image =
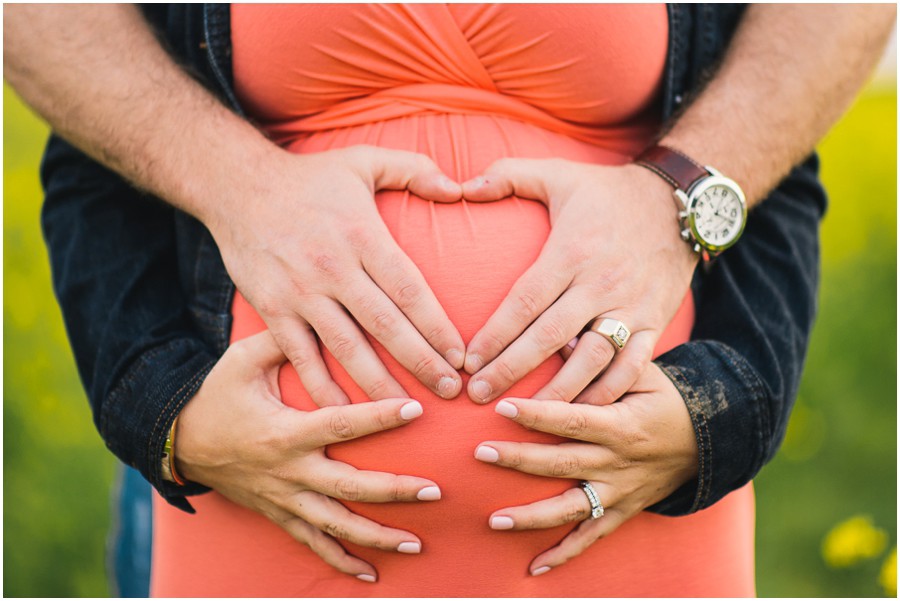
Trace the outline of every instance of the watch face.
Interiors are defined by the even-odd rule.
[[[745,217],[744,203],[736,191],[729,186],[721,184],[714,184],[692,194],[691,225],[695,235],[700,243],[705,247],[711,250],[722,250],[735,242],[743,230]]]

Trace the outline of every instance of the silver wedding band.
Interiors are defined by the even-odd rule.
[[[593,486],[587,481],[583,481],[579,484],[588,498],[591,508],[591,513],[590,518],[592,520],[601,518],[604,514],[604,508]]]
[[[617,352],[624,349],[625,345],[631,336],[631,332],[623,322],[613,319],[598,317],[591,324],[589,329],[594,332],[599,334],[609,340],[614,346]]]

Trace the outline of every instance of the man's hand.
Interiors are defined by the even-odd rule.
[[[335,538],[388,551],[419,553],[422,541],[410,532],[389,528],[350,512],[335,498],[365,502],[428,501],[440,499],[440,490],[434,482],[422,478],[361,470],[326,457],[324,447],[407,424],[423,413],[420,403],[411,399],[392,399],[302,412],[284,406],[280,397],[277,372],[286,359],[268,330],[233,344],[214,367],[196,395],[180,413],[175,446],[177,471],[189,480],[209,486],[232,501],[268,517],[336,569],[372,582],[378,577],[374,567],[346,552]]]
[[[626,392],[650,361],[656,343],[683,300],[698,258],[681,238],[672,190],[661,178],[640,166],[605,167],[556,159],[502,159],[487,169],[483,175],[463,184],[464,197],[473,201],[488,201],[511,195],[539,200],[549,207],[552,230],[538,259],[517,281],[505,299],[468,346],[465,367],[473,375],[468,384],[469,396],[477,403],[488,403],[580,334],[576,348],[561,370],[534,398],[572,401],[603,371],[593,391],[608,404]],[[581,332],[598,316],[625,322],[633,334],[624,349],[616,355],[612,342],[592,331]]]
[[[348,403],[348,398],[332,380],[320,355],[316,335],[372,400],[407,395],[379,360],[360,328],[372,334],[406,369],[442,398],[455,398],[463,386],[457,370],[462,367],[465,348],[461,337],[415,265],[401,250],[382,221],[374,201],[374,192],[383,189],[405,189],[431,201],[454,202],[461,198],[461,185],[450,180],[424,155],[365,146],[359,146],[309,155],[277,154],[266,170],[269,180],[263,194],[225,202],[203,215],[222,253],[227,270],[243,295],[258,311],[298,373],[305,388],[320,406]]]

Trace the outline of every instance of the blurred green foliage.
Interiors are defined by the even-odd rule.
[[[781,453],[756,481],[758,504],[758,588],[761,596],[876,596],[884,593],[882,582],[896,576],[896,553],[885,563],[896,543],[896,209],[896,89],[869,90],[821,145],[824,178],[831,197],[831,207],[823,229],[823,265],[820,313],[795,414]],[[41,194],[36,171],[47,130],[4,85],[4,596],[105,596],[104,545],[114,461],[95,432],[51,288],[49,269],[39,227]],[[843,567],[830,567],[822,550],[831,529],[857,515],[871,516],[872,527],[886,533],[886,544]]]

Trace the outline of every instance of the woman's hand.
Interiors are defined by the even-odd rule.
[[[578,335],[599,316],[622,321],[633,333],[623,350],[616,355],[612,342],[592,330],[585,331],[564,367],[534,398],[571,401],[609,366],[593,387],[603,403],[610,403],[624,394],[650,362],[654,346],[682,302],[698,259],[681,237],[672,190],[660,177],[637,165],[607,167],[555,159],[501,159],[485,171],[483,175],[462,184],[465,199],[484,202],[512,195],[539,200],[548,206],[552,228],[539,258],[518,280],[483,328],[474,336],[467,349],[465,370],[473,375],[468,384],[468,395],[479,404],[491,401]]]
[[[618,402],[607,405],[594,405],[602,395],[593,395],[596,384],[583,393],[583,404],[527,399],[505,399],[497,404],[496,412],[525,427],[573,439],[559,444],[544,444],[486,441],[476,448],[476,459],[535,475],[590,481],[606,511],[602,518],[590,520],[591,508],[585,493],[578,485],[558,496],[523,506],[500,509],[489,517],[491,528],[522,530],[553,527],[576,521],[583,521],[556,546],[538,555],[529,566],[530,574],[540,575],[578,555],[598,539],[609,534],[636,514],[670,495],[682,485],[698,475],[698,448],[688,411],[679,393],[667,376],[652,362],[631,390]]]
[[[378,578],[374,567],[346,552],[335,538],[388,551],[419,553],[422,541],[412,533],[384,526],[350,512],[337,499],[367,502],[424,501],[439,500],[441,492],[436,483],[423,478],[361,470],[326,457],[325,446],[404,425],[422,414],[421,404],[410,399],[391,399],[303,412],[286,407],[281,401],[277,375],[285,357],[268,331],[232,344],[210,373],[195,397],[188,403],[179,416],[175,446],[177,471],[185,478],[209,486],[232,501],[268,517],[298,541],[304,543],[330,565],[343,572],[373,582]]]
[[[463,386],[457,370],[463,366],[464,342],[414,264],[397,245],[377,211],[373,192],[384,189],[406,189],[424,198],[447,203],[461,199],[461,186],[447,178],[425,155],[366,146],[355,147],[301,156],[281,151],[267,164],[258,195],[241,199],[239,208],[227,203],[201,217],[216,238],[227,270],[241,292],[262,317],[300,377],[301,382],[319,406],[346,404],[349,399],[333,381],[321,357],[316,335],[372,400],[406,396],[406,392],[384,367],[359,327],[369,332],[410,372],[442,398],[455,398]]]

